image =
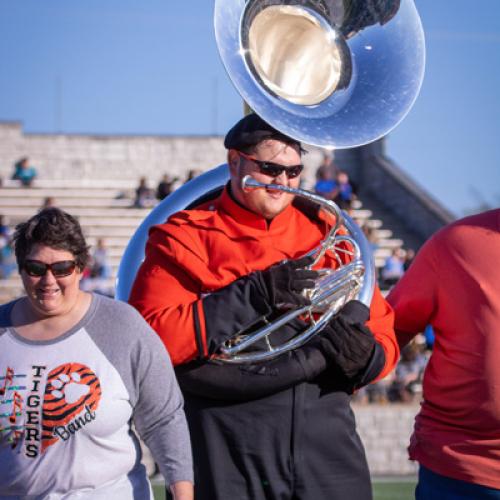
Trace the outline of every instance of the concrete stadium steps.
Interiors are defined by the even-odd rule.
[[[57,203],[57,205],[67,211],[69,211],[74,208],[86,207],[91,208],[130,208],[133,204],[133,200],[130,198],[119,198],[115,199],[103,198],[96,198],[84,197],[80,196],[74,197],[62,197],[60,196],[54,197]],[[3,193],[0,191],[1,206],[15,208],[28,207],[33,208],[34,204],[39,208],[42,204],[45,198],[40,198],[38,203],[34,203],[34,200],[30,197],[5,197],[1,198]]]
[[[78,179],[69,182],[53,181],[55,186],[42,188],[0,187],[0,213],[6,216],[10,225],[14,225],[30,217],[38,211],[46,198],[50,197],[54,199],[55,205],[80,218],[91,218],[107,220],[106,224],[112,226],[123,225],[126,217],[134,227],[149,211],[132,207],[133,203],[132,191],[125,193],[115,187],[103,187],[102,183],[97,184],[93,187],[89,187],[84,183],[80,185]],[[81,221],[82,225],[87,223],[94,224],[89,220],[85,222]]]
[[[94,228],[87,228],[87,231],[84,230],[86,239],[88,245],[95,246],[99,237],[104,237],[106,241],[106,245],[108,249],[108,253],[116,253],[121,255],[123,252],[123,250],[130,240],[131,234],[133,234],[134,230],[131,231],[127,230],[127,235],[123,236],[109,236],[109,232],[105,235],[100,234],[88,236],[94,232]]]
[[[64,199],[69,198],[92,198],[101,199],[103,198],[107,200],[127,196],[131,197],[133,190],[124,190],[117,188],[105,188],[101,187],[97,188],[81,187],[75,182],[72,186],[56,188],[12,188],[0,187],[0,194],[1,198],[15,198],[19,199],[23,198],[36,199],[42,200],[47,197],[51,197]]]
[[[368,219],[370,220],[366,220],[365,223],[369,228],[373,229],[377,229],[381,228],[383,224],[382,220],[378,219]]]
[[[355,209],[351,211],[351,217],[357,221],[363,221],[368,219],[373,216],[372,215],[372,211],[364,209],[360,208],[361,209]]]
[[[372,196],[365,193],[363,195],[363,206],[368,209],[373,213],[373,217],[377,220],[383,221],[384,228],[389,228],[392,232],[391,238],[393,237],[401,242],[404,242],[404,248],[419,249],[423,241],[389,209],[385,207],[382,203]],[[380,225],[375,227],[370,221],[369,226],[375,229],[382,229]]]
[[[134,233],[136,229],[136,226],[127,226],[109,227],[102,225],[97,225],[83,228],[86,237],[91,238],[105,238],[107,242],[109,238],[118,240],[122,241],[124,248],[130,238]]]
[[[17,297],[24,295],[24,292],[21,280],[16,270],[12,276],[7,279],[0,279],[0,304],[3,304]]]
[[[87,214],[82,214],[75,210],[72,214],[77,217],[82,227],[126,227],[131,227],[136,228],[144,219],[149,212],[149,210],[143,212],[143,215],[137,214],[130,214],[128,210],[112,215],[107,212],[103,213]]]
[[[389,257],[394,249],[402,247],[403,241],[397,238],[392,238],[392,231],[387,229],[382,229],[383,222],[381,220],[372,218],[373,214],[370,209],[358,209],[352,210],[350,214],[357,224],[361,226],[367,226],[372,229],[377,240],[377,248],[374,253],[374,258],[376,267],[380,268],[384,266],[386,258]]]
[[[42,189],[48,189],[52,190],[57,189],[76,188],[83,189],[87,188],[92,189],[111,189],[115,190],[128,189],[134,189],[137,184],[137,179],[112,178],[104,179],[83,178],[81,179],[49,179],[37,178],[29,188],[25,188],[20,182],[16,180],[4,179],[2,183],[3,188],[35,190]]]
[[[25,220],[36,213],[46,197],[53,197],[57,206],[67,211],[78,218],[90,247],[94,247],[100,237],[105,239],[110,264],[112,271],[112,276],[107,285],[112,288],[123,253],[133,234],[152,209],[132,208],[133,197],[121,198],[125,190],[130,189],[129,194],[133,192],[133,182],[95,181],[85,180],[60,180],[38,182],[36,187],[24,188],[14,185],[13,180],[0,188],[0,214],[6,215],[11,225]],[[392,231],[384,228],[382,220],[373,218],[373,212],[358,201],[355,209],[351,211],[351,216],[359,225],[371,228],[377,240],[377,248],[374,253],[376,267],[381,267],[394,248],[400,247],[403,243],[401,239],[393,237]],[[7,280],[0,280],[0,304],[22,293],[21,279],[16,274]]]
[[[388,248],[392,250],[394,249],[401,248],[403,245],[403,240],[399,239],[384,239],[378,242],[379,247],[386,248]]]
[[[150,209],[119,207],[73,207],[71,214],[79,219],[81,223],[88,222],[99,225],[101,220],[101,224],[111,224],[117,219],[132,223],[142,220],[150,211]],[[0,208],[3,214],[11,218],[19,218],[26,219],[32,216],[39,209],[32,206],[10,207],[0,203]],[[57,207],[67,210],[67,207],[60,203],[56,203]]]
[[[389,229],[374,229],[374,236],[378,239],[389,239],[393,236],[393,232]]]

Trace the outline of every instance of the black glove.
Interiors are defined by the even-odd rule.
[[[355,382],[361,379],[371,360],[376,349],[377,343],[372,333],[364,324],[369,318],[369,309],[362,303],[354,300],[347,303],[338,314],[323,330],[320,334],[320,342],[321,348],[325,354],[335,365],[338,371],[349,380]]]
[[[305,289],[314,288],[315,284],[314,279],[318,277],[318,271],[304,269],[314,261],[313,257],[304,257],[297,260],[290,260],[274,265],[261,273],[268,292],[270,303],[273,306],[291,305],[292,306],[302,306],[310,304],[309,300],[300,293]]]
[[[314,279],[319,273],[303,268],[313,262],[313,257],[307,257],[298,260],[286,261],[263,271],[257,271],[242,277],[230,284],[206,296],[202,302],[205,319],[206,331],[206,340],[209,354],[215,353],[224,342],[237,334],[245,331],[254,326],[272,312],[274,307],[279,304],[306,305],[310,301],[300,294],[303,289],[314,287]],[[195,329],[200,355],[202,355],[200,321],[196,304],[194,304]]]

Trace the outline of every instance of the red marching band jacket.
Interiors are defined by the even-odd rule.
[[[297,259],[318,245],[328,230],[326,222],[310,219],[292,204],[269,223],[264,218],[241,207],[229,195],[226,188],[220,197],[194,210],[181,211],[171,216],[166,223],[151,228],[146,248],[146,258],[139,270],[128,301],[139,311],[161,338],[168,350],[174,365],[185,364],[200,355],[196,335],[194,307],[197,311],[203,354],[208,355],[205,324],[211,318],[205,318],[202,305],[203,297],[254,271],[263,270],[285,259]],[[394,332],[394,313],[376,286],[370,308],[370,319],[366,324],[384,349],[385,355],[385,365],[378,378],[383,378],[397,363],[399,351]],[[328,254],[317,267],[337,267],[336,261]]]

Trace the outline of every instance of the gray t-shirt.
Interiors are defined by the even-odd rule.
[[[144,468],[140,463],[141,453],[137,438],[131,427],[133,421],[138,433],[151,450],[167,483],[193,479],[190,441],[183,408],[183,401],[167,351],[157,336],[138,313],[130,305],[93,294],[90,308],[80,322],[68,332],[51,341],[33,341],[21,337],[11,325],[10,314],[15,302],[0,306],[0,498],[61,499],[124,500],[153,498]]]

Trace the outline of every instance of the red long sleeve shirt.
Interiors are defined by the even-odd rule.
[[[403,343],[423,330],[430,323],[435,331],[435,345],[424,375],[422,408],[416,419],[414,432],[410,444],[410,457],[436,473],[500,490],[500,295],[500,208],[457,221],[437,233],[422,247],[413,263],[388,297],[396,312],[395,327]]]
[[[327,231],[326,223],[311,220],[302,212],[291,205],[269,223],[264,218],[241,207],[224,191],[221,196],[200,209],[180,212],[171,216],[166,224],[154,226],[150,231],[145,260],[138,272],[130,297],[130,303],[138,309],[164,342],[175,365],[186,363],[198,355],[193,307],[197,308],[202,336],[203,347],[206,353],[205,323],[210,318],[205,318],[201,304],[204,295],[219,289],[254,271],[263,270],[284,259],[296,259],[318,245]],[[385,351],[386,363],[381,378],[395,366],[399,352],[393,328],[393,312],[376,287],[370,309],[370,319],[367,325]],[[319,266],[336,268],[336,264],[332,257],[327,256]]]

